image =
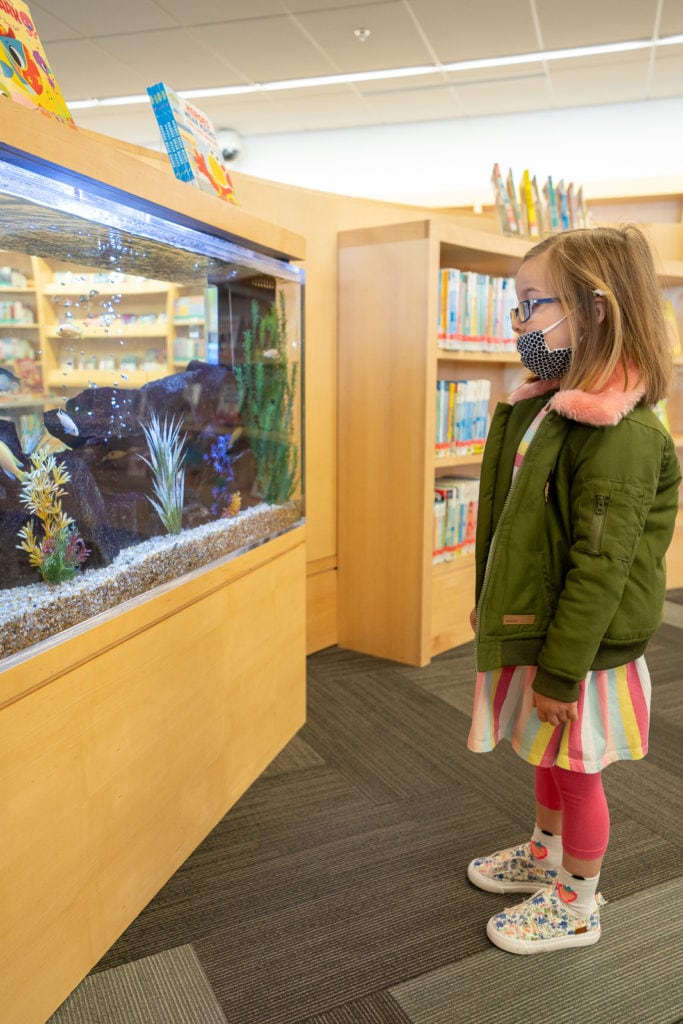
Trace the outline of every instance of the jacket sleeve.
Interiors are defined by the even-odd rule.
[[[677,495],[680,473],[678,460],[670,438],[656,430],[624,422],[623,427],[592,430],[577,457],[571,488],[572,537],[567,571],[556,609],[537,659],[537,671],[533,686],[537,692],[561,701],[577,700],[580,681],[588,673],[621,605],[634,560],[640,559],[648,571],[654,592],[639,591],[637,599],[646,604],[653,601],[660,606],[642,614],[642,638],[635,631],[629,639],[636,645],[641,638],[644,646],[652,631],[652,614],[659,622],[664,583],[664,555],[671,539],[678,504]],[[643,450],[642,430],[647,431],[647,457]],[[661,596],[656,587],[657,571],[662,579]],[[642,455],[634,465],[633,451]],[[636,444],[634,429],[641,433]]]

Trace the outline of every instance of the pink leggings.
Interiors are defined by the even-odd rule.
[[[562,843],[564,850],[572,856],[584,860],[600,859],[607,849],[610,827],[610,820],[600,772],[588,774],[570,771],[555,766],[551,768],[535,767],[535,794],[537,802],[550,810],[562,810]]]

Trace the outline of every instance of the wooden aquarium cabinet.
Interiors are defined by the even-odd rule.
[[[300,512],[284,528],[69,627],[0,660],[0,918],[0,1014],[3,1024],[43,1024],[135,917],[303,724],[305,716],[305,530]],[[173,221],[181,235],[189,229],[282,262],[304,257],[301,239],[199,192],[102,137],[74,130],[5,101],[0,129],[0,167],[10,183],[17,165],[40,181],[59,182],[77,219],[83,195],[93,194],[137,211],[142,224],[150,213]],[[15,202],[7,185],[0,202]],[[0,591],[6,605],[12,588]]]

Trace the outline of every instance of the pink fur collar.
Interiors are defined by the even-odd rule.
[[[599,392],[589,392],[576,389],[560,391],[560,380],[545,381],[537,380],[523,383],[510,395],[509,400],[512,405],[523,399],[539,396],[551,391],[555,392],[549,403],[551,409],[563,416],[591,426],[614,426],[637,405],[645,393],[634,367],[630,367],[625,381],[623,371],[619,369]],[[639,381],[636,386],[631,385],[633,380]]]

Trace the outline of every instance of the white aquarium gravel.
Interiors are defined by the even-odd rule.
[[[236,551],[256,544],[293,525],[302,517],[298,501],[283,506],[261,504],[245,510],[233,518],[223,519],[172,535],[163,535],[123,549],[109,566],[80,572],[73,580],[55,585],[42,582],[0,591],[0,659],[8,657],[135,597],[139,596]]]

